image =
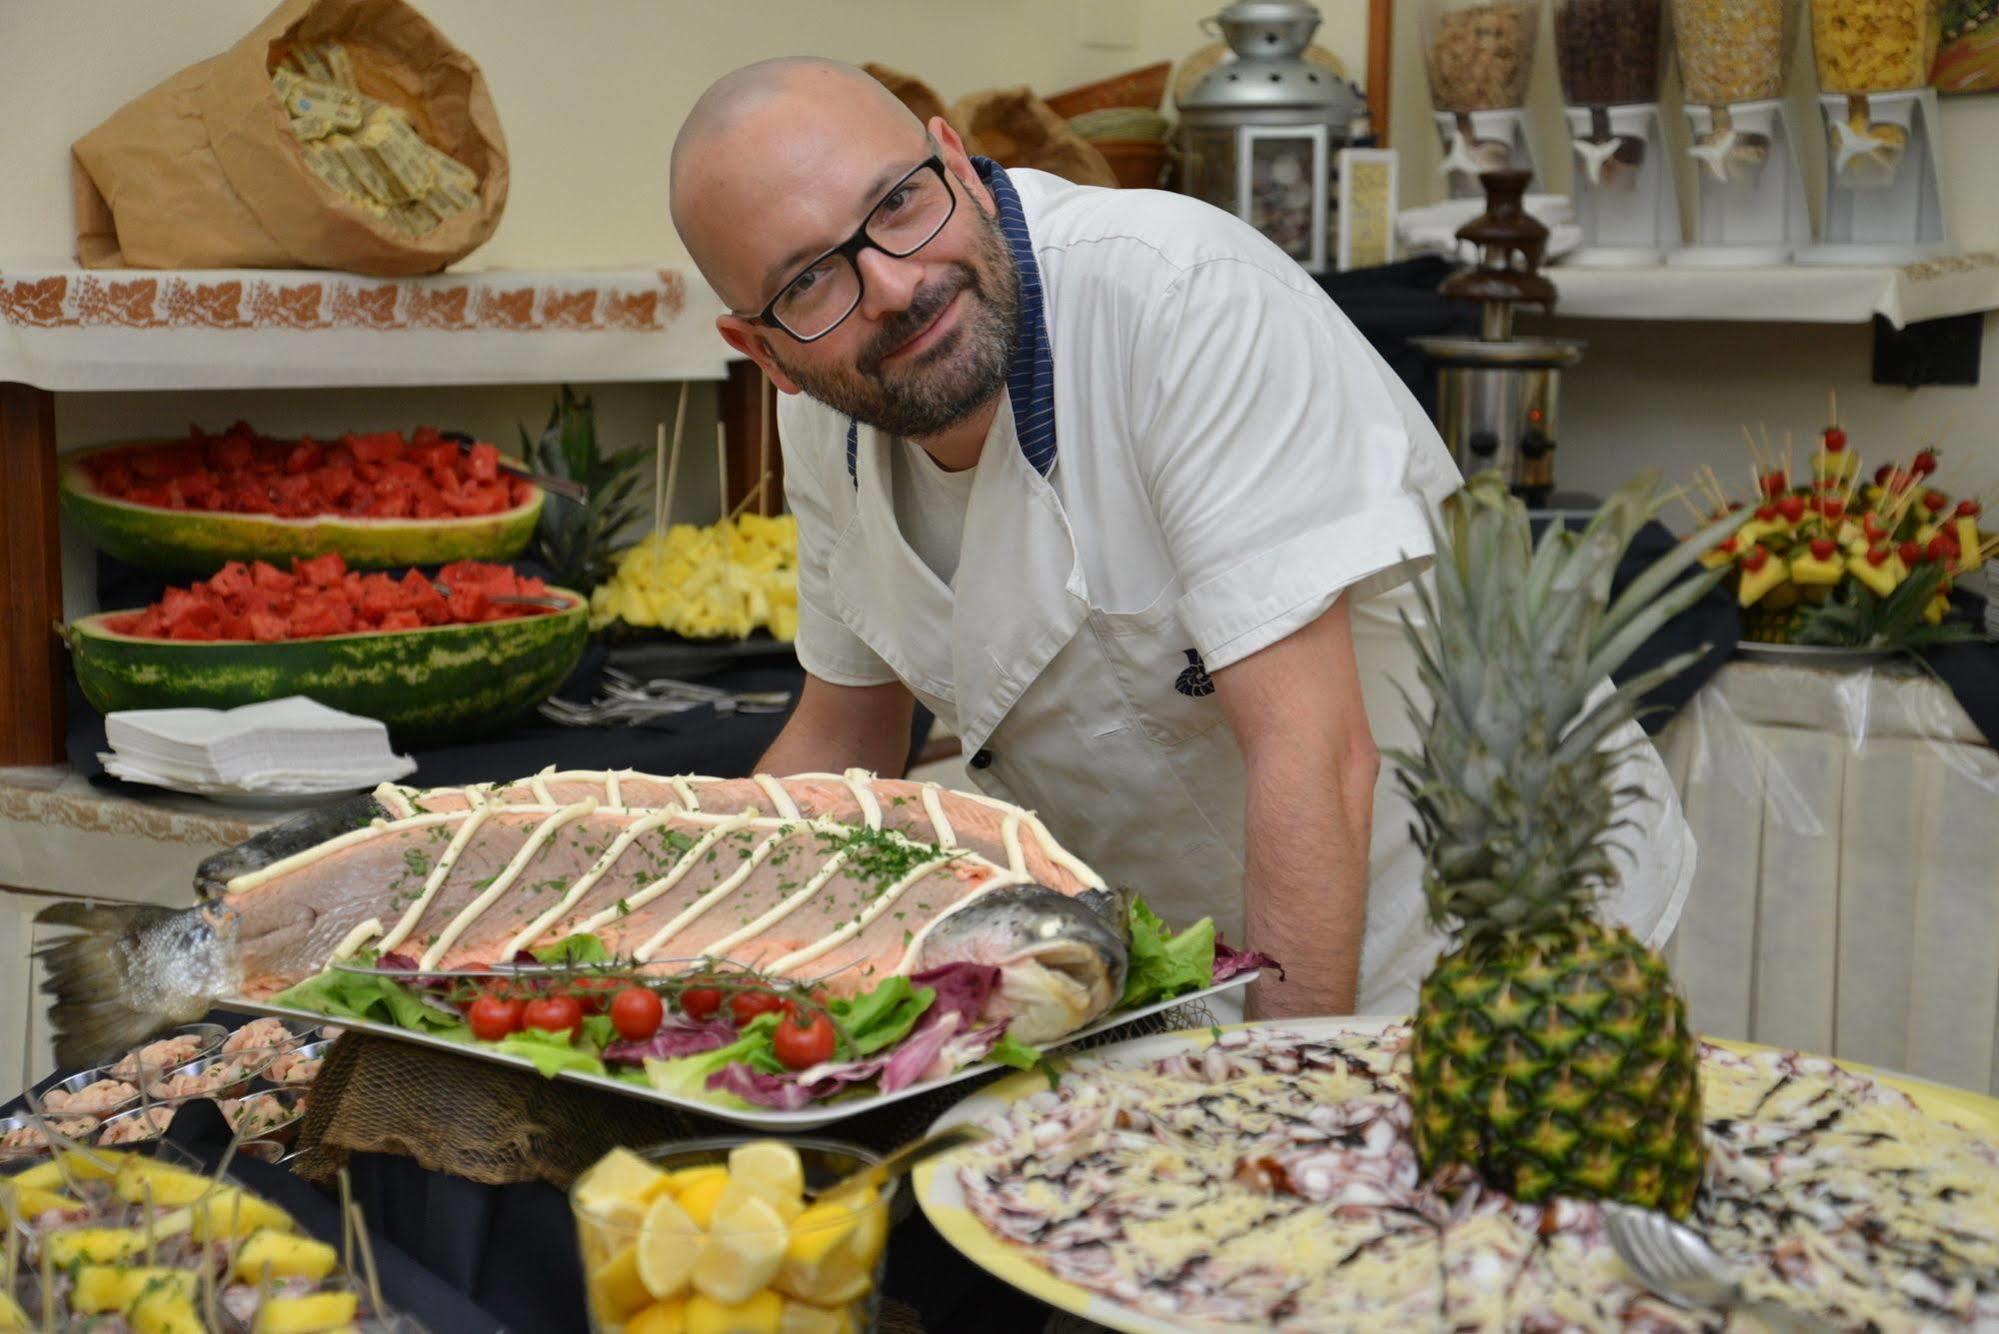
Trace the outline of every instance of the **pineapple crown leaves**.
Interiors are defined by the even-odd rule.
[[[540,437],[531,440],[525,427],[521,427],[522,454],[536,470],[582,483],[588,490],[588,501],[580,505],[558,498],[544,505],[535,536],[535,555],[563,586],[588,589],[610,576],[613,547],[643,509],[636,496],[649,454],[636,448],[606,455],[598,446],[593,402],[562,385]]]
[[[1720,571],[1680,578],[1739,525],[1739,515],[1722,519],[1681,544],[1613,597],[1615,566],[1641,527],[1657,510],[1655,478],[1645,476],[1614,494],[1580,533],[1553,523],[1535,543],[1525,508],[1497,474],[1476,476],[1432,518],[1437,552],[1433,585],[1417,589],[1426,631],[1403,617],[1429,708],[1403,700],[1423,742],[1419,753],[1391,752],[1400,785],[1417,815],[1412,837],[1425,856],[1429,916],[1440,928],[1460,924],[1468,933],[1524,934],[1569,920],[1615,875],[1611,854],[1615,834],[1631,824],[1619,816],[1641,793],[1612,783],[1627,749],[1604,745],[1614,731],[1637,716],[1644,695],[1698,659],[1702,650],[1684,654],[1613,688],[1606,679],[1662,625],[1706,594],[1721,577]]]
[[[1825,646],[1873,648],[1911,648],[1927,644],[1971,641],[1983,638],[1975,627],[1960,623],[1926,624],[1922,616],[1941,585],[1946,573],[1941,565],[1926,562],[1916,565],[1888,597],[1882,598],[1855,580],[1848,579],[1835,598],[1808,613],[1792,637],[1796,643]]]

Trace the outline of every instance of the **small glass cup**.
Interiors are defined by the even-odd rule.
[[[814,1215],[812,1199],[839,1180],[881,1161],[877,1154],[824,1138],[786,1138],[802,1163],[806,1212],[767,1232],[702,1229],[703,1235],[647,1234],[646,1215],[654,1199],[672,1189],[639,1168],[642,1198],[626,1194],[591,1200],[578,1198],[588,1185],[600,1197],[606,1188],[585,1172],[570,1193],[585,1277],[589,1325],[594,1334],[618,1334],[652,1306],[679,1304],[684,1319],[690,1305],[705,1304],[735,1311],[738,1323],[837,1334],[862,1334],[876,1326],[894,1182],[867,1204]],[[731,1150],[772,1136],[743,1135],[670,1142],[634,1152],[648,1166],[670,1175],[694,1168],[728,1165]],[[686,1215],[701,1223],[716,1204],[714,1179],[707,1185],[690,1184],[674,1192]],[[708,1248],[726,1249],[729,1263],[712,1263]],[[641,1244],[656,1248],[657,1261],[641,1261]]]

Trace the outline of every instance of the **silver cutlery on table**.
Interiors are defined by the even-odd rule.
[[[1661,1213],[1607,1201],[1600,1205],[1613,1248],[1642,1286],[1677,1308],[1739,1312],[1782,1334],[1809,1334],[1820,1326],[1780,1304],[1748,1297],[1731,1265],[1698,1234]]]
[[[668,678],[642,680],[614,667],[605,669],[603,694],[587,705],[552,697],[541,706],[541,713],[556,723],[573,726],[594,726],[609,723],[635,725],[657,718],[706,707],[720,713],[767,714],[782,712],[791,705],[790,691],[733,692],[705,685]]]

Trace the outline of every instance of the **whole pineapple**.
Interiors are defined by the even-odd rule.
[[[1427,718],[1410,705],[1422,752],[1392,756],[1419,819],[1413,834],[1425,857],[1429,916],[1455,940],[1422,984],[1412,1032],[1410,1081],[1416,1147],[1426,1177],[1459,1164],[1517,1199],[1609,1198],[1685,1216],[1695,1199],[1703,1168],[1697,1050],[1664,962],[1626,930],[1600,922],[1592,911],[1598,888],[1616,875],[1609,850],[1633,795],[1612,785],[1619,751],[1600,744],[1637,713],[1640,697],[1699,657],[1690,652],[1594,700],[1591,692],[1661,624],[1712,588],[1718,573],[1671,585],[1732,526],[1726,520],[1678,547],[1611,601],[1612,575],[1631,538],[1653,511],[1649,478],[1618,492],[1580,534],[1552,524],[1536,546],[1525,509],[1496,474],[1478,476],[1442,507],[1434,591],[1422,591],[1429,632],[1408,628],[1432,705]]]
[[[537,471],[584,485],[589,497],[583,504],[553,496],[544,504],[531,551],[562,587],[588,591],[609,577],[614,561],[614,550],[642,510],[636,494],[651,452],[636,450],[607,453],[598,444],[593,403],[563,384],[539,439],[530,439],[524,426],[520,429],[523,458]]]

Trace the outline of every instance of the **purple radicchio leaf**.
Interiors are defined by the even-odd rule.
[[[714,1050],[737,1041],[740,1035],[733,1025],[723,1019],[696,1020],[678,1014],[667,1017],[654,1035],[642,1041],[621,1040],[608,1044],[602,1053],[606,1063],[638,1065],[649,1059],[667,1060]]]
[[[1281,981],[1284,976],[1283,966],[1274,958],[1260,951],[1248,950],[1238,950],[1228,945],[1218,937],[1215,943],[1214,962],[1212,976],[1213,982],[1218,984],[1245,972],[1266,967],[1275,968]]]

